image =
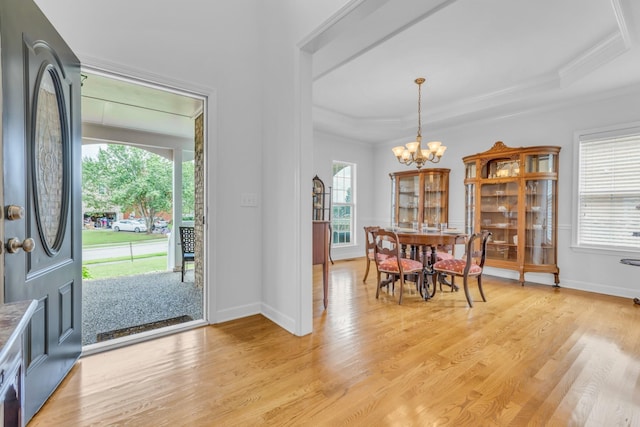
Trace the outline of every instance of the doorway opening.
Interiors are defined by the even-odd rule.
[[[83,354],[89,354],[177,329],[181,330],[204,323],[204,231],[202,221],[204,210],[204,131],[206,98],[196,94],[90,69],[82,69],[82,114],[83,136],[82,158],[83,258],[83,294],[82,301],[83,323]],[[182,275],[183,254],[180,230],[195,230],[194,260]]]

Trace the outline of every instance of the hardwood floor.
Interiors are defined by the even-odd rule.
[[[474,308],[468,308],[463,292],[438,292],[433,300],[424,303],[415,293],[405,292],[403,305],[385,291],[375,300],[375,270],[363,285],[364,259],[336,262],[331,269],[329,308],[322,311],[321,266],[314,267],[314,334],[296,338],[260,315],[169,336],[145,343],[82,358],[29,426],[86,426],[93,425],[178,426],[328,425],[399,426],[449,425],[454,426],[637,426],[640,422],[640,308],[627,299],[527,283],[523,288],[513,281],[485,276],[484,287],[488,302],[482,302],[473,286]]]

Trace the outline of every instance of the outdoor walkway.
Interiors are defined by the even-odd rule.
[[[161,321],[182,316],[189,316],[194,320],[202,319],[203,292],[193,284],[193,269],[185,277],[186,282],[181,282],[181,273],[169,271],[106,279],[83,279],[82,309],[83,323],[83,345],[96,343],[98,334],[134,326]]]

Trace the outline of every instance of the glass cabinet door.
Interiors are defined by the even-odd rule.
[[[392,176],[391,179],[391,201],[390,222],[389,226],[393,227],[397,221],[396,221],[398,193],[397,195],[398,188],[397,190],[397,178]]]
[[[443,198],[445,194],[444,184],[442,175],[438,174],[430,174],[424,176],[423,216],[422,221],[430,227],[438,226],[440,223],[445,222],[443,218],[443,206],[444,208]]]
[[[554,197],[556,190],[556,182],[553,180],[526,180],[526,224],[525,263],[536,264],[555,264],[555,249],[554,215],[555,211],[554,202]]]
[[[543,154],[527,155],[525,159],[525,173],[553,173],[557,172],[557,166],[556,155],[552,153],[547,153]]]
[[[419,207],[420,185],[420,177],[416,175],[417,176],[399,177],[398,186],[398,226],[402,228],[411,228],[414,222],[419,222]]]
[[[476,162],[474,161],[465,164],[465,178],[468,179],[476,178]]]
[[[495,183],[483,183],[481,188],[480,213],[480,225],[482,230],[488,230],[492,232],[492,238],[487,247],[487,258],[513,261],[517,261],[518,247],[518,205],[519,190],[517,181]]]
[[[475,229],[475,219],[476,213],[475,208],[476,184],[470,183],[465,185],[465,233],[469,235],[474,233]]]

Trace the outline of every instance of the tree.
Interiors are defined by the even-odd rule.
[[[106,149],[100,149],[96,159],[83,158],[83,200],[88,208],[104,211],[107,206],[117,206],[123,211],[130,209],[140,212],[145,219],[147,227],[147,233],[151,233],[154,216],[161,211],[170,211],[172,204],[172,162],[150,152],[130,146],[110,144]]]
[[[84,204],[90,209],[100,212],[105,212],[112,208],[114,204],[111,199],[111,195],[109,189],[106,185],[106,181],[103,176],[103,167],[101,163],[96,160],[89,158],[83,158],[82,175],[82,195]]]

